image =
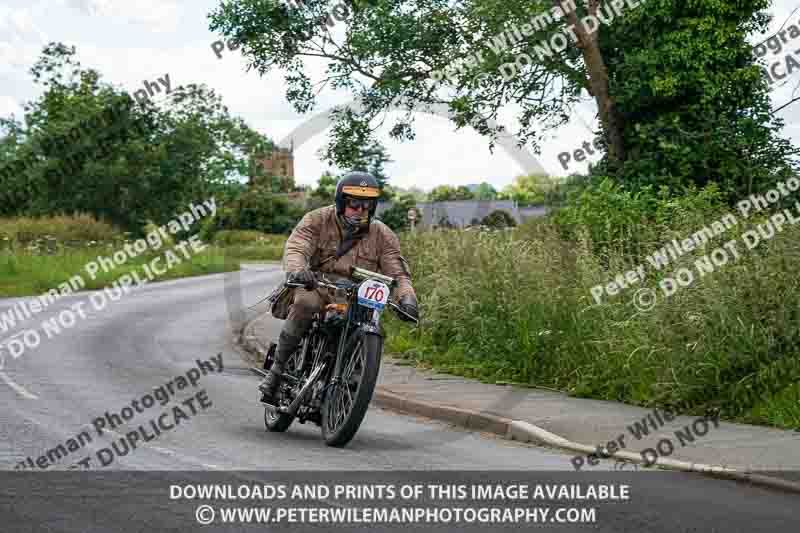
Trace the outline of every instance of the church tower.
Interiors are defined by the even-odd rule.
[[[272,188],[275,181],[272,177],[278,178],[279,186],[279,191],[272,192],[290,192],[295,186],[294,180],[295,176],[294,169],[293,139],[289,148],[285,148],[277,147],[266,156],[256,160],[257,164],[261,165],[265,176],[261,178],[265,183],[259,182],[259,179],[254,180],[252,176],[250,177],[249,186],[254,187],[264,186]]]

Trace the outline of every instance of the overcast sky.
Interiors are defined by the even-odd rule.
[[[280,71],[264,76],[245,72],[245,62],[238,52],[224,51],[222,60],[216,57],[210,46],[218,37],[209,31],[207,15],[219,2],[212,0],[0,0],[0,115],[21,114],[23,102],[39,96],[28,72],[46,42],[59,41],[76,46],[79,59],[84,66],[97,68],[108,82],[132,94],[147,80],[153,82],[169,73],[172,87],[189,83],[204,83],[219,93],[233,114],[243,117],[250,125],[277,142],[311,116],[332,106],[350,101],[349,95],[342,93],[324,93],[316,111],[304,117],[296,114],[285,98],[285,88]],[[416,140],[403,143],[394,142],[384,133],[382,138],[394,161],[387,167],[393,184],[406,187],[414,185],[426,189],[445,183],[455,185],[487,181],[501,189],[525,169],[500,147],[490,154],[487,140],[467,129],[458,131],[444,118],[420,114],[415,119]],[[588,161],[599,159],[597,154],[584,163],[572,162],[566,172],[558,160],[558,153],[577,149],[584,140],[591,141],[590,127],[594,125],[595,106],[590,101],[576,110],[572,123],[551,133],[540,154],[532,154],[549,173],[562,176],[574,171],[585,171]],[[321,133],[304,142],[295,150],[295,172],[299,184],[313,184],[328,166],[317,157],[317,150],[326,143],[326,133]],[[795,143],[800,142],[800,106],[800,102],[780,112],[787,125],[783,133]],[[772,93],[774,108],[787,102],[795,89],[800,96],[800,71],[796,71]],[[775,0],[771,11],[775,16],[772,28],[777,29],[800,3],[787,0]],[[798,39],[775,56],[770,51],[766,57],[770,64],[780,60],[785,71],[784,55],[797,49]],[[514,128],[514,109],[504,110],[502,124]],[[800,23],[799,9],[786,24]],[[760,40],[754,35],[753,44]]]

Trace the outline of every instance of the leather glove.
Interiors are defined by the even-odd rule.
[[[317,279],[314,273],[308,269],[304,269],[296,271],[290,273],[288,279],[288,283],[302,284],[306,290],[314,290],[317,286]]]
[[[417,301],[415,296],[411,294],[407,294],[400,299],[398,307],[404,312],[418,320],[419,320],[419,317]]]

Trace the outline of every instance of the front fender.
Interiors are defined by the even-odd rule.
[[[349,353],[354,349],[357,342],[362,339],[366,339],[367,336],[375,337],[382,342],[384,337],[379,327],[372,324],[363,324],[354,330],[351,336],[348,340],[344,350],[345,353]]]

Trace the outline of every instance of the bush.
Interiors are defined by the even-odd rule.
[[[274,194],[259,188],[249,190],[238,198],[229,206],[218,209],[217,214],[202,226],[201,235],[206,239],[211,239],[219,230],[252,230],[269,234],[289,234],[304,214],[304,210],[290,201],[284,196]]]
[[[594,253],[606,262],[611,255],[636,259],[644,256],[674,237],[684,238],[688,230],[694,231],[725,212],[723,196],[715,184],[709,184],[699,192],[693,185],[678,195],[672,195],[665,186],[657,192],[649,185],[634,192],[610,179],[604,179],[595,185],[587,187],[578,196],[571,198],[567,206],[556,211],[553,219],[565,239],[576,241],[582,238],[591,242]]]
[[[410,225],[408,218],[408,210],[414,208],[417,214],[417,224],[421,221],[422,214],[416,207],[416,201],[413,195],[403,195],[396,201],[394,201],[391,207],[382,213],[379,219],[394,231],[397,232],[407,229]]]
[[[487,226],[493,229],[501,229],[509,227],[515,227],[517,224],[513,217],[504,210],[495,210],[487,215],[481,222],[481,225]]]

